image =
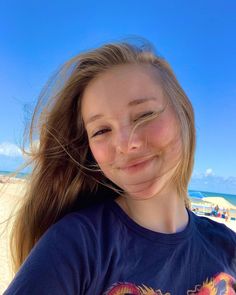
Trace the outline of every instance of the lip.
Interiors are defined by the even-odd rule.
[[[127,165],[119,167],[122,170],[128,172],[133,172],[141,169],[148,165],[154,158],[154,156],[152,156],[152,157],[140,159],[138,160],[129,162]]]

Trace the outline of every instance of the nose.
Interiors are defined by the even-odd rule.
[[[141,137],[138,133],[138,132],[127,127],[125,127],[117,133],[117,137],[115,141],[116,149],[118,153],[128,153],[137,151],[142,147],[143,143]]]

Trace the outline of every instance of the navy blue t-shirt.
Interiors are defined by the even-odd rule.
[[[173,294],[177,295],[198,294],[235,294],[236,262],[236,234],[224,225],[215,222],[205,217],[200,217],[188,210],[189,218],[188,224],[183,231],[172,234],[158,233],[145,228],[134,222],[120,207],[115,201],[108,201],[90,208],[69,214],[51,227],[43,236],[33,249],[10,285],[3,295],[20,295],[24,294],[43,295],[73,295],[78,294],[95,295],[154,294]]]

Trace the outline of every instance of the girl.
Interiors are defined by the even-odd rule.
[[[55,294],[59,295],[88,294],[235,294],[236,260],[236,235],[224,225],[197,216],[190,211],[187,189],[194,163],[195,137],[194,116],[191,104],[166,61],[157,55],[150,45],[139,46],[123,42],[107,45],[79,55],[67,63],[58,76],[57,93],[51,93],[49,103],[42,109],[44,96],[38,103],[31,126],[31,137],[36,125],[40,131],[40,145],[33,155],[34,167],[25,201],[16,219],[12,237],[12,251],[17,274],[4,294]],[[49,86],[43,95],[48,95],[53,87]]]

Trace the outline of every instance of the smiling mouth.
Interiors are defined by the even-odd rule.
[[[138,162],[134,164],[129,165],[124,167],[120,167],[121,170],[125,172],[129,172],[130,173],[140,171],[140,170],[145,168],[147,166],[153,161],[154,157],[150,157],[152,158],[149,158],[145,160]]]

